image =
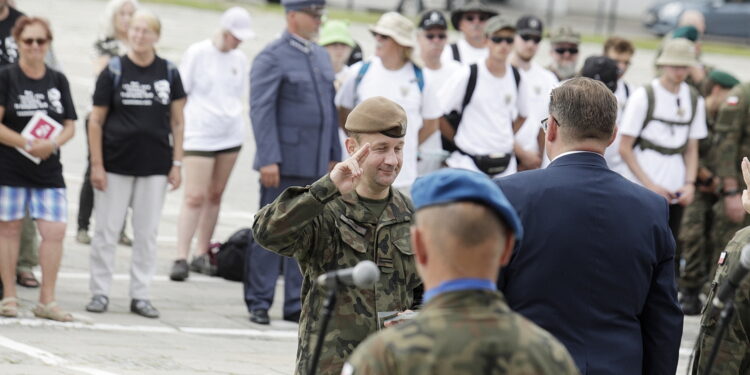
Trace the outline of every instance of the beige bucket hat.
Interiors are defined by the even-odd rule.
[[[656,66],[693,66],[697,64],[695,44],[687,39],[684,38],[670,39],[666,42],[663,50],[656,62]]]
[[[381,16],[377,23],[369,28],[371,32],[387,36],[393,39],[398,44],[404,47],[415,48],[414,33],[415,27],[411,20],[396,12],[387,12]]]

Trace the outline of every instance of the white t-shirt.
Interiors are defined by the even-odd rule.
[[[420,159],[418,163],[418,175],[421,176],[439,169],[447,153],[442,147],[441,134],[439,128],[419,146],[419,153]],[[441,87],[456,71],[460,69],[462,65],[454,60],[446,62],[441,62],[441,69],[434,70],[427,68],[423,68],[425,80],[431,83],[437,93]]]
[[[403,166],[393,186],[397,188],[407,188],[413,183],[417,176],[417,164],[418,134],[423,124],[423,119],[438,119],[442,114],[436,96],[436,92],[426,76],[424,77],[425,87],[420,91],[412,62],[408,63],[398,70],[387,70],[378,57],[373,57],[370,61],[370,66],[355,91],[356,76],[364,63],[360,62],[351,66],[351,74],[336,95],[335,102],[337,106],[352,109],[360,102],[369,98],[377,96],[382,96],[395,102],[403,107],[407,115],[407,133],[404,140],[403,159]]]
[[[243,116],[243,97],[247,94],[249,85],[248,62],[244,53],[237,49],[226,52],[220,52],[209,39],[190,45],[183,57],[179,69],[183,85],[188,97],[184,110],[185,122],[184,141],[183,146],[185,150],[198,151],[215,151],[239,146],[243,143],[245,135],[245,116]]]
[[[657,120],[650,121],[644,128],[643,123],[646,117],[648,105],[648,101],[645,88],[641,87],[634,91],[627,103],[620,122],[622,134],[634,137],[640,137],[662,147],[677,148],[685,144],[688,139],[701,139],[707,137],[707,128],[705,118],[705,105],[703,97],[699,97],[697,102],[696,115],[691,125],[677,126],[669,125]],[[640,166],[653,182],[672,192],[677,190],[685,184],[686,169],[683,154],[665,155],[650,149],[642,149],[637,145],[634,150],[635,156]],[[689,85],[681,83],[678,95],[668,92],[656,79],[651,82],[654,90],[655,107],[653,113],[654,118],[663,119],[667,121],[688,121],[692,113]],[[632,181],[640,183],[635,177]]]
[[[608,167],[612,170],[622,175],[627,178],[632,180],[633,176],[627,165],[622,159],[619,151],[619,147],[621,140],[621,130],[618,129],[618,132],[612,144],[606,149],[604,154]],[[617,83],[617,88],[614,94],[617,100],[618,106],[617,118],[616,123],[619,127],[623,112],[628,99],[628,93],[625,87],[626,83],[621,79]]]
[[[496,77],[490,73],[486,66],[486,62],[478,63],[477,82],[471,100],[464,110],[461,123],[454,139],[455,145],[467,153],[477,155],[513,153],[514,141],[512,122],[518,115],[528,117],[528,87],[522,78],[519,88],[517,88],[511,65],[506,63],[506,72],[503,77]],[[438,93],[444,113],[449,113],[454,110],[460,111],[470,74],[470,68],[465,66],[454,74]],[[458,152],[453,152],[447,161],[449,167],[479,171],[471,158]],[[506,171],[500,175],[508,175],[516,172],[516,161],[514,156]]]
[[[530,70],[526,71],[519,69],[523,83],[529,88],[528,105],[529,111],[529,115],[524,123],[515,136],[516,141],[523,149],[534,152],[539,152],[539,147],[537,139],[539,131],[541,127],[541,121],[547,117],[551,91],[558,85],[557,77],[550,71],[535,62],[531,62]]]
[[[488,50],[486,47],[476,48],[472,46],[461,36],[456,42],[459,51],[460,63],[467,65],[480,62],[484,62],[488,55]],[[451,44],[447,44],[444,49],[441,56],[441,62],[445,64],[449,61],[454,61]]]
[[[344,82],[349,78],[349,74],[351,74],[351,68],[348,66],[343,66],[341,70],[335,74],[335,85],[338,91],[342,87]],[[342,151],[341,158],[342,161],[348,159],[350,155],[349,154],[346,148],[345,139],[346,141],[347,136],[344,130],[339,126],[339,139]]]

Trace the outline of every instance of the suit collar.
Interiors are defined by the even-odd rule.
[[[594,152],[576,152],[558,157],[550,164],[548,168],[571,165],[586,165],[599,166],[604,168],[608,168],[606,162],[606,161],[602,155]]]

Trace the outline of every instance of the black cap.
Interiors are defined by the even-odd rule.
[[[522,35],[537,35],[541,36],[543,31],[543,24],[541,20],[537,17],[532,15],[526,15],[528,16],[523,16],[517,21],[516,26],[516,30],[517,34]]]
[[[581,76],[591,78],[603,82],[612,92],[616,91],[619,72],[619,69],[615,61],[605,56],[591,56],[586,59],[581,72]]]
[[[438,28],[447,29],[448,27],[447,21],[441,11],[435,10],[429,10],[423,14],[419,22],[418,27],[425,30],[433,28]]]

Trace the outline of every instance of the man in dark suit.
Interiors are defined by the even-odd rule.
[[[611,91],[602,83],[588,78],[573,78],[552,91],[548,119],[542,122],[546,135],[546,151],[552,162],[547,169],[524,172],[496,181],[518,212],[528,235],[523,238],[508,266],[502,271],[498,284],[511,307],[557,337],[569,350],[582,374],[675,374],[683,325],[683,315],[678,304],[674,272],[675,244],[668,225],[668,202],[658,195],[625,179],[608,168],[603,155],[606,148],[614,139],[617,102]]]

